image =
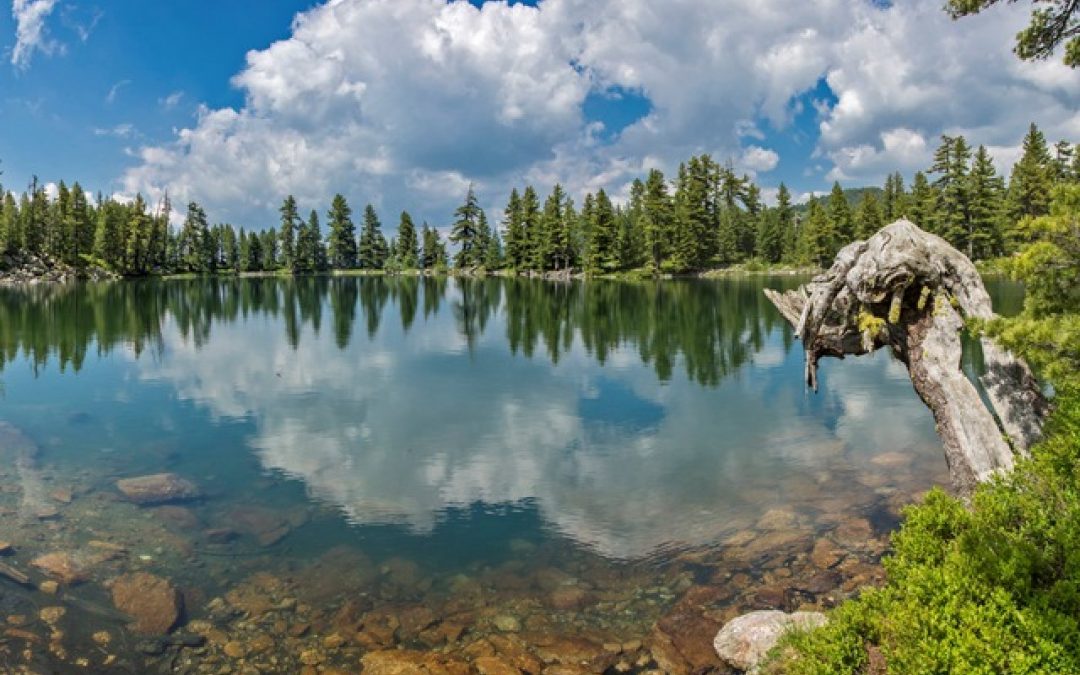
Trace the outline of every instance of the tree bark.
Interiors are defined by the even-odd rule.
[[[989,406],[961,368],[961,336],[965,318],[992,319],[991,300],[972,262],[941,238],[923,231],[909,221],[901,220],[885,227],[867,241],[854,242],[840,251],[831,269],[797,290],[781,293],[766,289],[766,295],[795,329],[805,348],[807,384],[816,391],[819,358],[864,354],[886,346],[907,366],[915,390],[933,413],[955,487],[964,495],[997,472],[1012,470],[1017,455],[1026,455],[1030,446],[1038,440],[1049,406],[1027,364],[988,339],[981,339],[987,372],[981,379]]]

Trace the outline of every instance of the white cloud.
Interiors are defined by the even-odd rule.
[[[122,123],[110,128],[95,128],[92,132],[97,136],[111,136],[119,138],[130,138],[136,135],[137,131],[132,123]]]
[[[159,99],[159,104],[166,109],[172,109],[179,105],[184,96],[184,92],[180,91],[175,91],[166,96]]]
[[[108,104],[111,104],[115,102],[121,90],[125,87],[131,84],[131,80],[127,79],[122,79],[112,85],[106,95],[105,99]]]
[[[764,148],[757,146],[749,146],[744,152],[739,162],[739,166],[747,170],[757,173],[770,171],[778,165],[780,159],[778,153],[770,149]]]
[[[46,26],[46,20],[55,8],[57,0],[12,0],[12,15],[16,23],[16,43],[12,52],[11,63],[18,68],[25,69],[29,66],[34,52],[39,51],[45,54],[51,54],[63,48],[59,43],[49,38]]]
[[[232,81],[246,95],[243,107],[200,110],[195,123],[169,142],[144,149],[122,179],[126,190],[155,194],[165,187],[180,201],[198,198],[219,218],[257,226],[266,224],[283,195],[293,192],[306,207],[323,207],[336,190],[359,202],[371,201],[390,214],[408,206],[435,223],[447,219],[467,183],[474,183],[485,201],[502,201],[512,185],[532,181],[543,191],[559,180],[575,195],[601,187],[620,195],[629,181],[655,166],[669,172],[691,153],[707,152],[762,173],[776,167],[780,157],[762,146],[769,131],[804,133],[789,126],[803,106],[800,97],[825,79],[838,98],[834,105],[814,100],[821,126],[816,156],[822,163],[799,189],[816,189],[824,178],[877,183],[886,171],[922,169],[940,133],[965,133],[971,140],[1002,148],[1016,145],[1033,115],[1052,137],[1080,137],[1080,74],[1055,63],[1021,64],[1010,51],[1013,35],[1026,16],[1025,7],[1003,7],[957,23],[949,20],[936,0],[914,0],[883,9],[869,3],[840,0],[687,0],[663,4],[642,0],[545,0],[537,7],[426,0],[332,0],[297,16],[289,38],[248,54],[246,66]],[[617,88],[640,92],[651,102],[650,112],[607,141],[582,110],[587,94]]]

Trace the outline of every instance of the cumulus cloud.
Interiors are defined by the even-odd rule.
[[[770,149],[763,148],[758,146],[749,146],[744,152],[739,162],[739,166],[749,171],[757,173],[770,171],[778,165],[780,157],[778,153]]]
[[[46,25],[46,21],[55,8],[57,0],[13,0],[12,15],[16,23],[16,43],[12,51],[11,64],[21,69],[28,68],[35,50],[49,55],[62,48],[59,43],[49,38]]]
[[[200,109],[194,124],[166,143],[143,148],[123,179],[124,190],[152,195],[166,187],[180,200],[199,199],[224,220],[264,225],[284,193],[294,193],[305,205],[320,206],[337,190],[358,201],[371,201],[391,214],[404,207],[420,209],[419,216],[444,221],[470,182],[490,201],[503,200],[511,185],[532,182],[543,190],[560,181],[575,195],[602,187],[619,196],[631,180],[653,166],[669,171],[692,153],[709,152],[759,173],[775,169],[782,158],[762,146],[768,134],[789,133],[794,116],[813,103],[820,125],[815,160],[825,165],[815,176],[876,183],[887,171],[922,169],[940,133],[966,133],[971,139],[1006,149],[1016,144],[1034,113],[1052,138],[1080,135],[1080,75],[1057,63],[1021,64],[1010,51],[1012,36],[1025,19],[1025,7],[1003,7],[960,23],[950,21],[936,0],[915,0],[883,8],[870,2],[778,0],[689,0],[663,4],[642,0],[545,0],[537,6],[419,0],[331,0],[295,17],[290,38],[248,53],[246,66],[232,81],[246,96],[240,108]],[[615,90],[637,91],[649,100],[648,113],[611,137],[583,112],[587,95]],[[823,79],[835,95],[835,102],[803,100]]]

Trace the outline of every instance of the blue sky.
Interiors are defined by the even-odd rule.
[[[179,201],[199,200],[214,218],[257,227],[272,222],[274,207],[286,192],[296,193],[303,207],[324,209],[334,191],[343,191],[354,203],[374,202],[388,224],[402,207],[440,225],[470,182],[476,185],[489,208],[500,209],[511,186],[531,182],[544,191],[558,180],[577,196],[600,187],[624,196],[630,181],[655,166],[671,173],[690,153],[707,152],[755,176],[769,196],[782,180],[797,194],[826,190],[836,178],[851,186],[879,183],[888,171],[925,168],[940,133],[961,133],[990,147],[1002,169],[1008,169],[1027,123],[1037,121],[1052,139],[1080,140],[1080,75],[1054,62],[1022,65],[1008,50],[1028,8],[1011,6],[954,24],[943,16],[939,0],[912,0],[895,7],[858,0],[687,0],[662,4],[647,0],[548,0],[508,4],[427,0],[252,0],[157,2],[129,0],[12,0],[11,11],[0,12],[0,156],[5,186],[20,190],[34,174],[46,181],[79,179],[88,190],[123,196],[139,191],[153,198],[167,188]]]

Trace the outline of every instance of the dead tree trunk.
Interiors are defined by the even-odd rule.
[[[961,370],[961,334],[965,318],[990,319],[993,315],[990,298],[972,262],[940,237],[924,232],[909,221],[900,220],[886,227],[865,242],[854,242],[840,251],[832,267],[799,290],[782,293],[766,289],[767,296],[795,329],[805,348],[807,384],[817,390],[817,368],[820,357],[864,354],[886,346],[907,366],[916,391],[933,413],[955,487],[964,495],[996,472],[1012,470],[1016,454],[1024,455],[1038,438],[1049,407],[1027,365],[986,338],[982,342],[987,372],[981,380],[991,405],[987,407],[975,386]]]

